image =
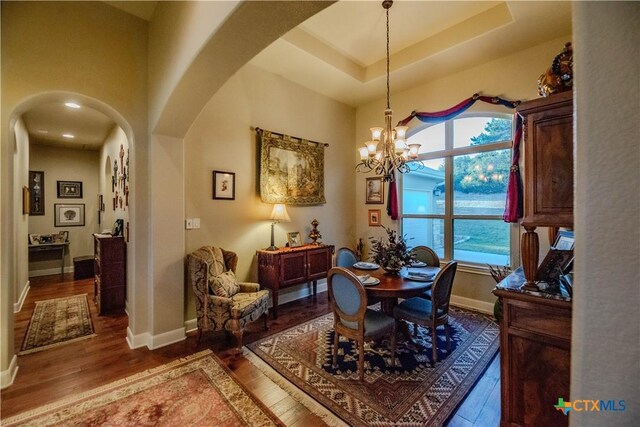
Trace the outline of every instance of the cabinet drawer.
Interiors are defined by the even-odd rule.
[[[549,306],[534,305],[526,302],[514,301],[508,301],[507,306],[509,327],[569,340],[571,337],[571,312],[570,310]]]

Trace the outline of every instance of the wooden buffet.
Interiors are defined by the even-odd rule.
[[[317,294],[317,280],[327,277],[327,273],[332,266],[332,256],[334,252],[334,246],[322,244],[318,245],[311,245],[273,250],[257,250],[259,283],[272,290],[273,308],[273,317],[277,319],[278,298],[280,289],[304,283],[313,282],[313,296]]]

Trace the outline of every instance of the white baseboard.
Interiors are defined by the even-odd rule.
[[[279,295],[279,299],[278,303],[280,305],[300,299],[307,297],[312,295],[313,288],[311,284],[303,284],[291,291],[285,292],[280,291]],[[328,291],[326,279],[318,280],[317,287],[317,293],[324,292]],[[273,302],[270,298],[269,308],[273,306]]]
[[[14,313],[17,313],[21,311],[22,307],[23,304],[25,300],[30,289],[30,281],[28,280],[25,285],[18,301],[18,302],[14,303]]]
[[[157,349],[186,339],[185,328],[179,328],[168,332],[153,336],[148,333],[134,335],[128,326],[127,331],[127,342],[130,348],[133,349],[140,348],[145,346],[151,350]]]
[[[190,319],[186,321],[185,322],[185,332],[187,333],[195,331],[197,331],[197,318],[193,318],[195,319]]]
[[[15,379],[18,370],[17,359],[17,355],[14,354],[8,369],[0,372],[0,389],[3,389],[12,385]]]
[[[28,276],[29,277],[38,277],[43,276],[60,274],[61,270],[61,268],[52,268],[48,269],[38,270],[29,271]],[[64,272],[67,273],[73,273],[74,271],[74,267],[72,266],[68,266],[64,267]]]
[[[451,304],[459,307],[471,309],[487,314],[493,314],[494,303],[487,302],[454,295],[451,295]]]

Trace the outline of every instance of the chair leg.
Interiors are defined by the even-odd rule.
[[[232,331],[232,332],[235,337],[237,341],[237,348],[238,346],[239,351],[242,351],[243,339],[243,328],[238,328],[233,330]]]
[[[266,312],[261,316],[263,317],[264,325],[264,329],[267,330],[269,329],[268,322],[268,313]]]
[[[362,381],[364,380],[364,340],[358,340],[358,349],[359,355],[358,366],[359,380]]]
[[[200,346],[199,345],[202,334],[202,329],[200,328],[198,328],[197,334],[197,338],[196,347]]]
[[[432,349],[433,363],[435,364],[437,361],[437,336],[436,327],[434,324],[431,329],[432,329]]]
[[[339,341],[339,336],[338,332],[334,330],[334,338],[333,357],[333,368],[337,368],[337,356]]]
[[[396,326],[394,323],[394,325],[391,336],[390,348],[391,352],[391,362],[392,366],[395,366],[396,358],[396,349],[397,343],[396,330]]]

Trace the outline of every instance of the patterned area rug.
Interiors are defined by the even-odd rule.
[[[121,380],[96,389],[32,411],[2,420],[2,426],[90,426],[99,425],[122,426],[219,426],[223,427],[240,426],[284,426],[276,416],[238,383],[234,376],[209,349],[188,357]]]
[[[20,355],[36,352],[67,343],[95,336],[87,300],[87,294],[41,301],[37,301],[21,350]]]
[[[450,321],[452,328],[451,354],[447,354],[443,327],[438,330],[438,363],[431,365],[431,339],[427,329],[420,328],[414,344],[410,344],[399,334],[396,364],[392,365],[387,341],[365,345],[365,381],[360,383],[357,374],[357,352],[352,342],[341,337],[337,369],[332,368],[333,314],[328,314],[296,327],[260,340],[247,346],[255,355],[247,351],[249,359],[258,357],[290,382],[352,426],[438,426],[443,424],[468,393],[490,363],[499,346],[499,327],[488,316],[457,308],[452,310]]]

